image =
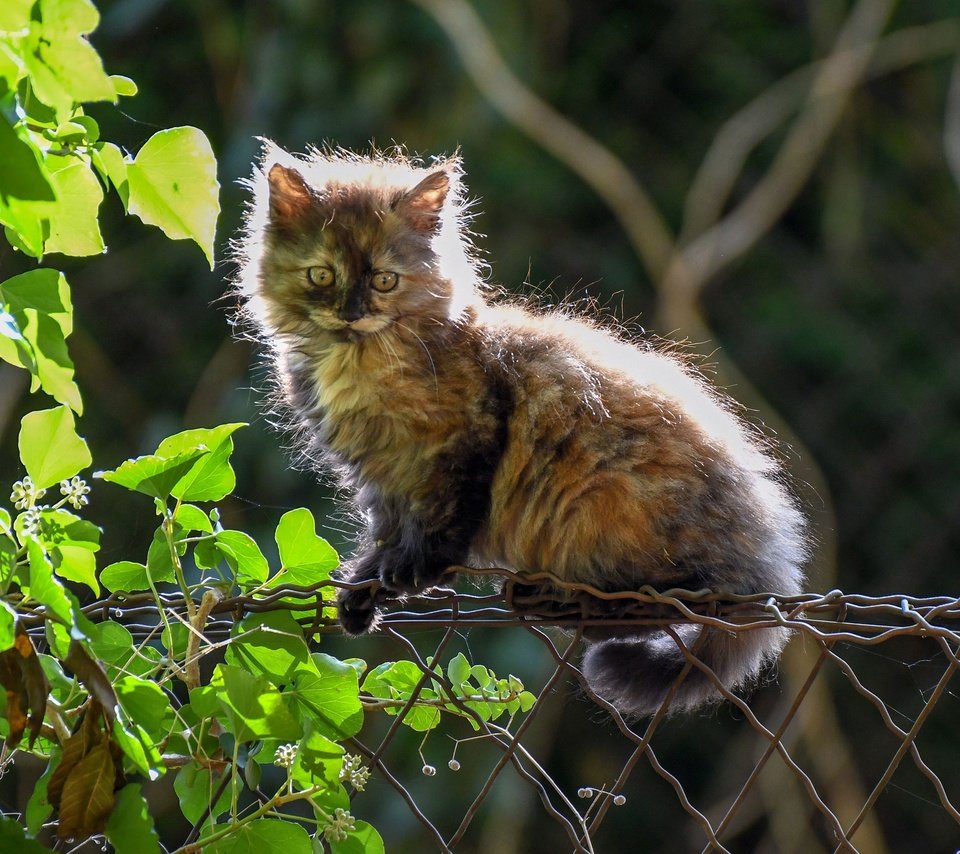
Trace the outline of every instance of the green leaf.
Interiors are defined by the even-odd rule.
[[[105,664],[114,668],[123,667],[134,657],[134,646],[132,634],[121,624],[108,620],[96,624],[90,634],[90,650],[96,658]],[[108,673],[113,681],[113,674]]]
[[[17,852],[17,854],[50,854],[52,850],[27,837],[25,830],[19,821],[10,818],[0,817],[0,851]]]
[[[27,543],[30,571],[29,596],[44,605],[68,627],[73,625],[74,617],[72,605],[63,587],[53,576],[53,570],[40,545],[31,538]]]
[[[22,419],[18,444],[22,461],[36,488],[47,488],[60,481],[71,477],[91,464],[92,458],[86,442],[76,434],[73,414],[67,406],[29,413]]]
[[[60,123],[52,132],[48,132],[49,137],[60,142],[78,143],[85,139],[87,135],[87,127],[83,124],[74,120],[68,120]]]
[[[111,682],[115,683],[120,676],[132,674],[141,677],[154,673],[162,657],[160,650],[148,645],[135,645],[131,633],[123,626],[110,620],[93,624],[89,630],[89,648],[93,655],[102,662]]]
[[[6,303],[8,311],[22,337],[20,341],[7,337],[0,338],[0,358],[28,369],[34,376],[33,391],[39,387],[62,403],[67,403],[78,413],[82,412],[82,402],[74,378],[74,368],[67,352],[65,339],[72,330],[72,308],[69,286],[63,274],[51,269],[38,269],[16,276],[0,284],[0,303]]]
[[[47,785],[51,776],[59,763],[59,754],[56,754],[47,765],[43,773],[37,782],[27,804],[25,811],[25,817],[27,831],[32,837],[39,833],[43,825],[49,818],[54,810],[47,797]]]
[[[276,539],[283,565],[289,567],[305,566],[306,565],[332,569],[336,567],[339,561],[336,551],[322,538],[317,536],[315,520],[309,509],[299,508],[285,513],[281,518],[276,531]]]
[[[108,821],[105,831],[107,839],[113,846],[117,854],[157,854],[161,851],[159,840],[147,802],[141,793],[141,786],[137,784],[128,784],[121,789],[117,796],[116,803]]]
[[[157,749],[153,740],[142,727],[130,720],[122,709],[118,709],[118,715],[113,724],[112,731],[114,738],[127,758],[131,760],[138,770],[151,780],[156,780],[164,773],[163,758]]]
[[[448,664],[447,671],[448,678],[454,687],[459,687],[470,678],[471,665],[467,659],[462,653],[458,653]]]
[[[234,627],[231,642],[226,651],[226,664],[239,666],[256,675],[264,675],[278,686],[290,683],[298,669],[314,669],[312,660],[300,626],[288,611],[279,611],[265,614],[254,614],[247,617]]]
[[[419,667],[411,661],[401,660],[394,662],[385,662],[369,672],[362,685],[362,689],[375,697],[405,701],[409,699],[423,675]],[[434,728],[440,723],[440,710],[433,706],[415,706],[403,717],[403,723],[415,731],[423,732]],[[436,693],[424,687],[419,696],[424,699],[436,699]],[[400,711],[399,707],[386,709],[387,714],[395,715]]]
[[[74,256],[88,256],[104,253],[105,247],[99,226],[98,212],[103,196],[101,185],[86,162],[75,158],[59,157],[48,157],[46,163],[59,203],[50,211],[50,235],[45,244],[45,252],[58,252]]]
[[[138,91],[137,85],[131,78],[121,75],[110,75],[110,79],[114,86],[115,91],[118,96],[131,97],[136,95]]]
[[[199,245],[213,269],[213,247],[217,218],[219,214],[219,183],[216,177],[216,161],[208,140],[201,130],[190,127],[180,127],[157,132],[147,141],[127,170],[129,190],[129,212],[138,216],[146,223],[159,226],[170,239],[190,238]]]
[[[100,18],[95,7],[88,0],[39,0],[40,21],[32,21],[24,53],[24,59],[31,77],[31,83],[36,96],[44,103],[60,111],[66,111],[75,103],[90,101],[117,101],[115,87],[105,72],[99,54],[84,37],[96,28]]]
[[[228,530],[216,533],[215,544],[236,576],[236,582],[242,586],[252,586],[262,583],[267,577],[269,569],[268,563],[254,540],[244,532]]]
[[[9,536],[5,534],[0,534],[0,583],[6,584],[16,574],[17,550],[17,546],[14,540]]]
[[[189,532],[200,531],[206,533],[212,533],[213,528],[209,518],[201,509],[193,505],[187,504],[181,504],[176,512],[175,521],[184,531]]]
[[[255,676],[239,667],[220,664],[217,668],[211,685],[223,687],[217,694],[217,699],[224,711],[227,720],[226,727],[240,742],[267,738],[291,741],[297,741],[303,733],[300,726],[290,712],[280,692],[263,676]]]
[[[164,723],[168,715],[172,713],[169,697],[155,682],[127,674],[114,682],[114,687],[121,705],[131,720],[135,720],[151,736],[158,740],[162,733]]]
[[[128,561],[120,561],[109,565],[100,572],[100,581],[108,589],[114,592],[135,592],[149,589],[149,585],[146,568],[144,564]]]
[[[39,532],[38,537],[42,543],[50,549],[65,546],[71,546],[93,552],[99,551],[101,529],[92,523],[62,509],[46,509],[41,512]]]
[[[114,186],[126,210],[129,198],[127,172],[127,162],[121,150],[115,144],[107,142],[98,145],[91,153],[91,161],[99,173],[104,183],[108,182]]]
[[[234,833],[204,848],[205,854],[313,854],[312,842],[306,830],[299,824],[287,821],[270,819],[259,819],[237,827]]]
[[[100,595],[100,586],[97,579],[96,566],[96,559],[94,553],[88,549],[79,546],[63,544],[57,547],[54,557],[54,570],[58,576],[72,582],[85,584],[93,590],[96,595]]]
[[[235,475],[229,463],[229,458],[233,450],[232,434],[246,423],[231,423],[212,428],[194,429],[181,432],[162,441],[156,452],[158,456],[168,457],[197,448],[206,448],[211,452],[185,475],[171,492],[173,496],[186,501],[219,501],[235,488]]]
[[[30,19],[30,12],[35,0],[5,0],[0,7],[0,32],[7,31],[16,31],[28,26]]]
[[[319,785],[334,788],[340,786],[340,775],[343,763],[344,747],[316,732],[310,732],[299,744],[296,758],[292,771],[293,780],[303,789]]]
[[[15,635],[15,629],[17,617],[16,613],[11,606],[4,601],[0,600],[0,651],[6,650],[13,646]]]
[[[324,653],[315,653],[311,656],[314,667],[296,673],[293,682],[284,694],[292,700],[304,723],[328,737],[339,741],[354,735],[362,728],[364,718],[362,706],[359,699],[359,688],[356,670],[348,664]]]
[[[148,455],[126,461],[114,470],[97,472],[94,476],[127,488],[165,501],[178,482],[192,467],[197,459],[209,451],[205,448],[198,448],[169,458],[153,455]]]
[[[357,820],[353,831],[349,833],[346,840],[330,842],[331,854],[384,854],[385,850],[384,843],[378,831],[365,821]]]
[[[160,528],[155,533],[148,550],[147,562],[146,564],[149,575],[155,584],[163,582],[174,582],[176,578],[175,568],[168,543]]]
[[[3,183],[0,189],[0,211],[8,198],[32,202],[55,202],[57,198],[48,173],[38,158],[38,151],[33,145],[21,138],[13,127],[4,119],[0,117],[0,161],[3,165]]]
[[[189,823],[195,824],[206,811],[221,781],[221,777],[213,778],[209,769],[190,763],[179,770],[174,781],[174,789],[178,797],[182,813]],[[228,786],[221,793],[219,798],[210,813],[213,821],[229,809],[231,802],[231,793]]]

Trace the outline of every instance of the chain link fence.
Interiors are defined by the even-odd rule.
[[[534,796],[553,830],[543,830],[545,847],[584,852],[643,850],[643,842],[628,843],[618,836],[617,810],[637,812],[648,798],[672,805],[673,851],[777,850],[868,852],[908,850],[950,850],[960,836],[960,761],[924,741],[933,730],[955,730],[958,708],[953,678],[960,664],[960,599],[948,597],[869,596],[839,592],[793,596],[719,596],[708,591],[652,590],[611,594],[538,576],[564,592],[564,602],[515,586],[517,577],[498,569],[460,571],[503,586],[498,590],[440,588],[428,595],[392,604],[383,617],[377,648],[414,662],[423,676],[384,732],[362,732],[350,747],[363,756],[382,784],[356,796],[383,799],[390,789],[420,829],[388,842],[393,850],[476,851],[478,822],[504,807],[493,791],[511,776],[510,792],[520,784]],[[670,715],[671,691],[653,718],[630,722],[589,689],[577,668],[583,631],[594,626],[659,626],[676,639],[688,661],[676,684],[696,668],[710,678],[725,701],[709,716]],[[466,633],[508,632],[532,638],[544,665],[539,685],[527,684],[540,698],[528,713],[504,724],[488,720],[460,698],[444,673],[454,643]],[[457,748],[480,773],[464,788],[444,788],[440,799],[396,766],[409,763],[410,745],[403,742],[403,723],[427,686],[440,690],[474,725],[475,733],[455,740],[449,768],[458,770]],[[680,624],[708,626],[733,633],[785,627],[793,634],[774,687],[772,678],[759,703],[729,692],[676,631]],[[288,608],[311,636],[322,637],[340,632],[331,610],[337,581],[311,587],[279,586],[268,596],[225,598],[212,608],[200,654],[216,650],[243,614]],[[590,731],[565,751],[590,754],[604,740],[603,761],[591,764],[597,778],[571,790],[568,774],[537,754],[537,727],[550,728],[584,697],[597,704]],[[142,642],[159,634],[159,615],[149,594],[110,597],[83,608],[89,619],[118,619]],[[186,613],[182,596],[164,598],[169,618]],[[596,618],[596,599],[617,600],[615,613]],[[923,801],[922,824],[901,825],[902,814],[916,815],[916,800]],[[693,746],[684,732],[692,719],[706,736]],[[915,680],[912,704],[904,707],[902,679]],[[42,633],[42,614],[23,617],[34,633]],[[352,641],[357,655],[369,651],[368,640]],[[723,730],[724,743],[715,743],[709,729]]]

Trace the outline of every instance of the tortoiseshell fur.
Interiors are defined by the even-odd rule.
[[[337,474],[366,521],[363,541],[341,576],[352,581],[379,579],[388,590],[411,595],[435,585],[446,567],[474,561],[510,567],[522,574],[544,571],[606,590],[633,590],[645,584],[740,593],[798,593],[805,550],[802,517],[782,485],[777,464],[721,397],[674,357],[558,311],[541,312],[487,299],[466,233],[459,160],[451,159],[425,167],[398,154],[362,157],[345,152],[313,152],[300,159],[269,145],[253,180],[254,198],[240,252],[245,312],[262,330],[292,422],[311,465]],[[654,711],[685,660],[666,633],[631,629],[630,635],[592,638],[582,667],[591,686],[629,715]],[[697,653],[730,686],[742,684],[779,651],[785,639],[780,630],[758,630],[731,635],[709,630]],[[341,591],[338,614],[347,633],[362,634],[376,627],[379,610],[368,590]],[[692,708],[715,694],[699,671],[692,671],[675,697],[674,708]],[[310,281],[309,268],[327,270],[336,284],[318,287]],[[382,294],[373,282],[388,283],[398,274],[396,287]]]

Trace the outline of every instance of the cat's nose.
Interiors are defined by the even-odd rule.
[[[347,305],[340,309],[338,314],[341,319],[349,323],[360,319],[363,315],[362,307],[357,305]]]

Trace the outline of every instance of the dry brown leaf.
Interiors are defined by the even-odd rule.
[[[108,740],[104,738],[90,750],[72,769],[67,775],[60,799],[58,836],[63,839],[75,838],[84,839],[103,830],[115,803],[116,768]]]

